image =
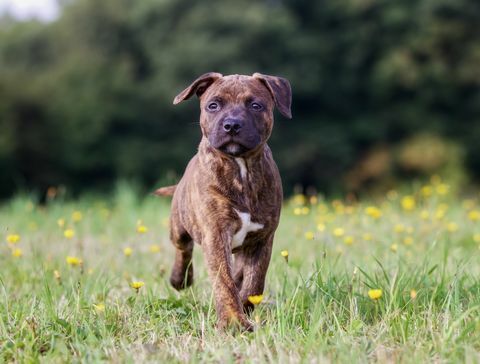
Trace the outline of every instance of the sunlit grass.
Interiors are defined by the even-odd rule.
[[[264,296],[251,296],[256,308],[251,318],[258,328],[253,334],[217,333],[211,287],[204,268],[201,250],[197,245],[194,259],[196,280],[192,289],[178,293],[169,286],[168,275],[173,260],[173,250],[168,240],[169,201],[151,197],[139,200],[131,189],[123,187],[109,200],[86,198],[73,202],[54,199],[42,207],[27,197],[15,198],[0,208],[0,361],[137,361],[190,361],[242,362],[394,361],[409,362],[440,361],[478,361],[480,357],[480,209],[478,194],[460,198],[446,183],[437,178],[429,184],[405,192],[391,191],[383,198],[362,202],[326,201],[319,197],[295,196],[285,205],[276,238]]]

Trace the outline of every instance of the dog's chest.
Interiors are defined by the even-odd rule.
[[[263,228],[264,226],[263,224],[254,222],[251,219],[250,213],[246,212],[241,212],[235,209],[235,211],[238,215],[241,221],[241,226],[239,230],[235,233],[232,239],[232,249],[239,247],[243,244],[248,233],[257,231]]]

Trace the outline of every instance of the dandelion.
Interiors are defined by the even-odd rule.
[[[317,230],[320,232],[324,232],[326,228],[326,227],[323,223],[319,223],[317,226]]]
[[[16,248],[12,250],[12,256],[16,258],[18,258],[22,256],[23,255],[23,251],[21,249],[17,248]]]
[[[259,294],[261,295],[254,295],[248,296],[248,301],[254,305],[257,305],[261,303],[263,299],[263,295]]]
[[[367,215],[375,219],[379,219],[382,215],[382,213],[380,209],[374,206],[368,206],[367,208],[366,206],[365,212]]]
[[[310,211],[310,208],[306,206],[305,206],[301,208],[301,214],[304,215],[308,215]]]
[[[148,228],[145,225],[141,224],[137,226],[137,232],[140,234],[144,234],[148,232]]]
[[[127,257],[131,256],[133,252],[132,248],[128,247],[127,247],[123,249],[123,252],[126,257]]]
[[[312,205],[316,205],[318,203],[318,199],[317,196],[311,196],[310,199],[310,204]]]
[[[445,184],[438,184],[440,185],[436,186],[436,193],[439,195],[445,195],[449,193],[450,187],[449,185]]]
[[[83,215],[81,211],[74,211],[72,215],[72,220],[75,222],[79,222],[83,219]]]
[[[15,244],[19,242],[20,240],[20,235],[16,234],[10,234],[6,236],[6,241],[11,244]]]
[[[479,243],[480,243],[480,233],[476,234],[474,234],[473,237],[474,242]]]
[[[302,209],[298,207],[295,207],[293,211],[294,215],[298,216],[302,214]]]
[[[373,240],[373,238],[372,234],[368,233],[364,233],[362,237],[364,241],[369,241]]]
[[[398,251],[398,244],[394,243],[390,246],[390,250],[395,253]]]
[[[414,289],[413,288],[410,292],[410,298],[413,300],[415,300],[417,296],[417,291]]]
[[[306,231],[304,235],[307,240],[313,240],[314,238],[314,233],[311,231]]]
[[[399,233],[403,233],[405,230],[405,226],[401,224],[396,224],[394,227],[394,232]]]
[[[403,241],[404,244],[407,245],[412,245],[414,241],[413,237],[411,236],[406,236]]]
[[[468,213],[468,217],[470,220],[475,222],[480,221],[480,211],[476,210],[473,210]]]
[[[404,196],[401,201],[401,204],[402,208],[406,211],[412,211],[414,208],[415,210],[416,202],[413,196]]]
[[[430,213],[426,210],[422,210],[420,213],[420,217],[422,220],[426,220],[429,219],[430,215]]]
[[[64,232],[64,237],[68,239],[72,239],[75,235],[75,231],[72,229],[66,229]]]
[[[59,271],[58,270],[54,270],[53,273],[54,277],[57,282],[57,283],[61,285],[61,275]]]
[[[422,196],[426,197],[430,197],[432,195],[433,189],[430,185],[426,185],[421,188],[421,192]]]
[[[74,256],[67,256],[66,259],[67,264],[73,266],[81,266],[83,263],[82,259],[78,258]]]
[[[60,217],[57,221],[57,225],[61,228],[63,228],[65,224],[65,219],[61,218]]]
[[[285,260],[288,264],[288,260],[289,254],[288,250],[282,250],[280,254],[281,254],[281,255]]]
[[[333,235],[336,237],[342,237],[344,234],[345,233],[343,228],[338,227],[333,230]]]
[[[354,242],[354,238],[351,236],[346,236],[344,239],[344,243],[348,245],[352,245]]]
[[[451,222],[447,224],[447,231],[451,233],[458,231],[459,227],[458,226],[455,222]]]
[[[136,293],[138,293],[140,289],[141,288],[146,284],[142,281],[134,281],[130,283],[130,287],[136,290]]]
[[[93,308],[94,308],[96,313],[99,314],[101,314],[105,312],[105,304],[103,303],[99,303],[97,304],[93,304]]]
[[[306,203],[307,199],[305,195],[301,194],[295,194],[292,199],[294,204],[297,205],[304,205]]]
[[[151,244],[153,245],[150,245],[149,250],[151,253],[156,253],[160,252],[160,246],[155,244]]]
[[[373,300],[377,300],[381,298],[382,296],[382,290],[380,289],[370,289],[368,292],[368,294],[369,298]]]

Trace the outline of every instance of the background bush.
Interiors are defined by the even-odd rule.
[[[207,71],[250,74],[254,72],[282,75],[290,80],[294,91],[293,121],[279,117],[270,143],[282,173],[287,193],[297,183],[330,191],[343,187],[360,190],[370,183],[435,172],[451,164],[448,151],[454,150],[455,163],[474,177],[480,175],[480,58],[480,3],[475,0],[321,0],[210,1],[164,0],[78,0],[65,2],[61,17],[53,23],[20,22],[4,17],[0,23],[0,195],[6,197],[20,188],[43,190],[52,185],[64,185],[74,192],[90,189],[109,189],[118,178],[135,179],[149,188],[161,179],[174,179],[173,174],[181,174],[188,160],[195,152],[199,137],[197,102],[192,101],[173,108],[172,98],[197,76]],[[418,150],[429,147],[428,141],[434,140],[433,149],[442,151],[439,164],[434,170],[404,167],[412,153],[396,151],[407,146],[410,139]],[[380,149],[399,161],[380,173],[358,177],[358,171]],[[419,148],[417,135],[421,135],[426,144]]]

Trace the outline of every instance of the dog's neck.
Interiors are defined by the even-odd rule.
[[[200,143],[199,148],[200,163],[202,167],[215,172],[215,178],[208,182],[215,186],[229,195],[234,194],[250,195],[255,200],[257,192],[264,187],[265,180],[264,171],[265,156],[269,151],[269,147],[265,144],[261,145],[258,149],[247,155],[238,156],[230,156],[212,147],[208,141],[208,139],[204,137]]]

